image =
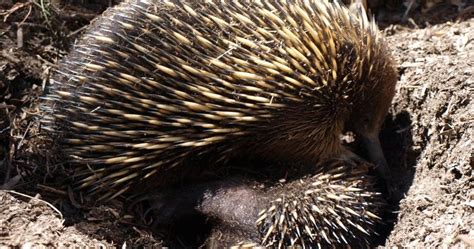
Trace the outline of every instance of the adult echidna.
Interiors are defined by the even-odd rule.
[[[74,49],[59,66],[59,71],[52,77],[48,101],[42,106],[47,114],[42,125],[59,134],[62,151],[77,169],[80,185],[111,197],[125,191],[134,183],[183,165],[183,160],[209,154],[216,160],[245,155],[274,160],[299,161],[309,163],[331,157],[353,157],[352,153],[341,144],[339,136],[346,129],[353,130],[367,145],[370,158],[380,169],[387,170],[378,138],[378,133],[393,96],[397,76],[390,57],[374,23],[367,20],[364,14],[352,14],[345,7],[324,1],[165,1],[127,0],[97,19]]]
[[[237,157],[252,157],[270,161],[312,164],[332,158],[351,159],[358,158],[340,143],[340,134],[351,129],[367,146],[369,157],[387,177],[387,169],[378,138],[378,133],[393,96],[397,77],[390,55],[383,42],[374,23],[367,20],[364,13],[353,13],[336,2],[313,0],[222,1],[202,0],[191,1],[177,0],[127,0],[96,20],[70,54],[63,60],[51,81],[50,92],[43,107],[46,114],[42,125],[57,135],[57,141],[69,162],[76,170],[75,177],[78,187],[100,195],[104,198],[113,198],[145,180],[156,188],[176,170],[189,170],[197,164],[194,160],[207,158],[205,165],[213,164]]]

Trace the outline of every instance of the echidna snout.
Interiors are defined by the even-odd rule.
[[[391,173],[383,152],[379,137],[380,130],[387,114],[392,100],[395,93],[395,84],[380,84],[370,91],[368,91],[363,102],[362,100],[360,105],[356,104],[354,110],[346,124],[346,129],[353,131],[366,150],[369,161],[375,164],[377,170],[380,176],[386,180],[389,180]],[[382,78],[379,80],[387,82],[393,81],[398,76],[394,70],[385,72],[388,73]]]

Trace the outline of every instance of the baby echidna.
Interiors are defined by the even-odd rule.
[[[376,192],[373,186],[375,178],[368,176],[368,165],[362,162],[358,164],[351,164],[343,160],[331,160],[323,164],[313,175],[267,189],[256,187],[261,184],[238,179],[231,181],[224,181],[210,186],[197,206],[197,210],[210,217],[216,219],[217,225],[207,240],[207,246],[213,248],[220,248],[238,245],[242,248],[260,244],[270,248],[285,248],[289,246],[307,248],[348,247],[346,246],[365,247],[371,244],[376,236],[375,227],[381,220],[380,215],[384,202],[382,196]],[[182,192],[189,193],[196,190],[188,189]]]
[[[352,130],[366,146],[371,161],[378,165],[383,177],[389,176],[378,138],[379,130],[392,99],[397,78],[390,55],[383,42],[374,23],[367,20],[364,13],[353,13],[336,2],[313,0],[222,1],[204,0],[189,1],[179,0],[127,0],[97,19],[71,53],[63,60],[51,81],[50,92],[42,109],[47,113],[42,126],[56,134],[62,151],[76,171],[75,178],[79,188],[88,190],[106,199],[113,198],[128,190],[138,183],[148,180],[148,185],[158,186],[163,179],[170,178],[172,170],[194,167],[195,160],[206,158],[213,164],[237,157],[252,157],[270,161],[312,164],[331,158],[353,159],[358,157],[341,144],[339,136],[346,130]],[[269,233],[267,240],[278,236]],[[347,205],[354,205],[346,200],[340,200]]]

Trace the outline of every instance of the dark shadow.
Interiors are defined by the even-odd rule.
[[[394,227],[398,219],[398,212],[400,209],[400,202],[404,197],[410,188],[413,182],[416,169],[415,167],[417,159],[422,151],[413,148],[413,137],[411,127],[411,121],[409,113],[405,111],[394,115],[389,115],[386,119],[381,132],[380,137],[386,158],[392,172],[392,177],[394,185],[388,203],[387,211],[383,217],[384,224],[379,228],[380,236],[377,244],[383,246]],[[389,196],[387,192],[383,194]]]

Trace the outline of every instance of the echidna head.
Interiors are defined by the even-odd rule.
[[[378,168],[386,168],[387,163],[383,154],[379,139],[379,133],[388,111],[395,92],[395,87],[397,80],[397,74],[393,68],[386,67],[385,70],[381,71],[371,79],[378,82],[369,85],[374,86],[371,90],[366,92],[365,98],[353,106],[351,118],[346,122],[346,129],[354,132],[358,138],[362,143],[367,151],[369,159],[371,162],[381,167]]]

